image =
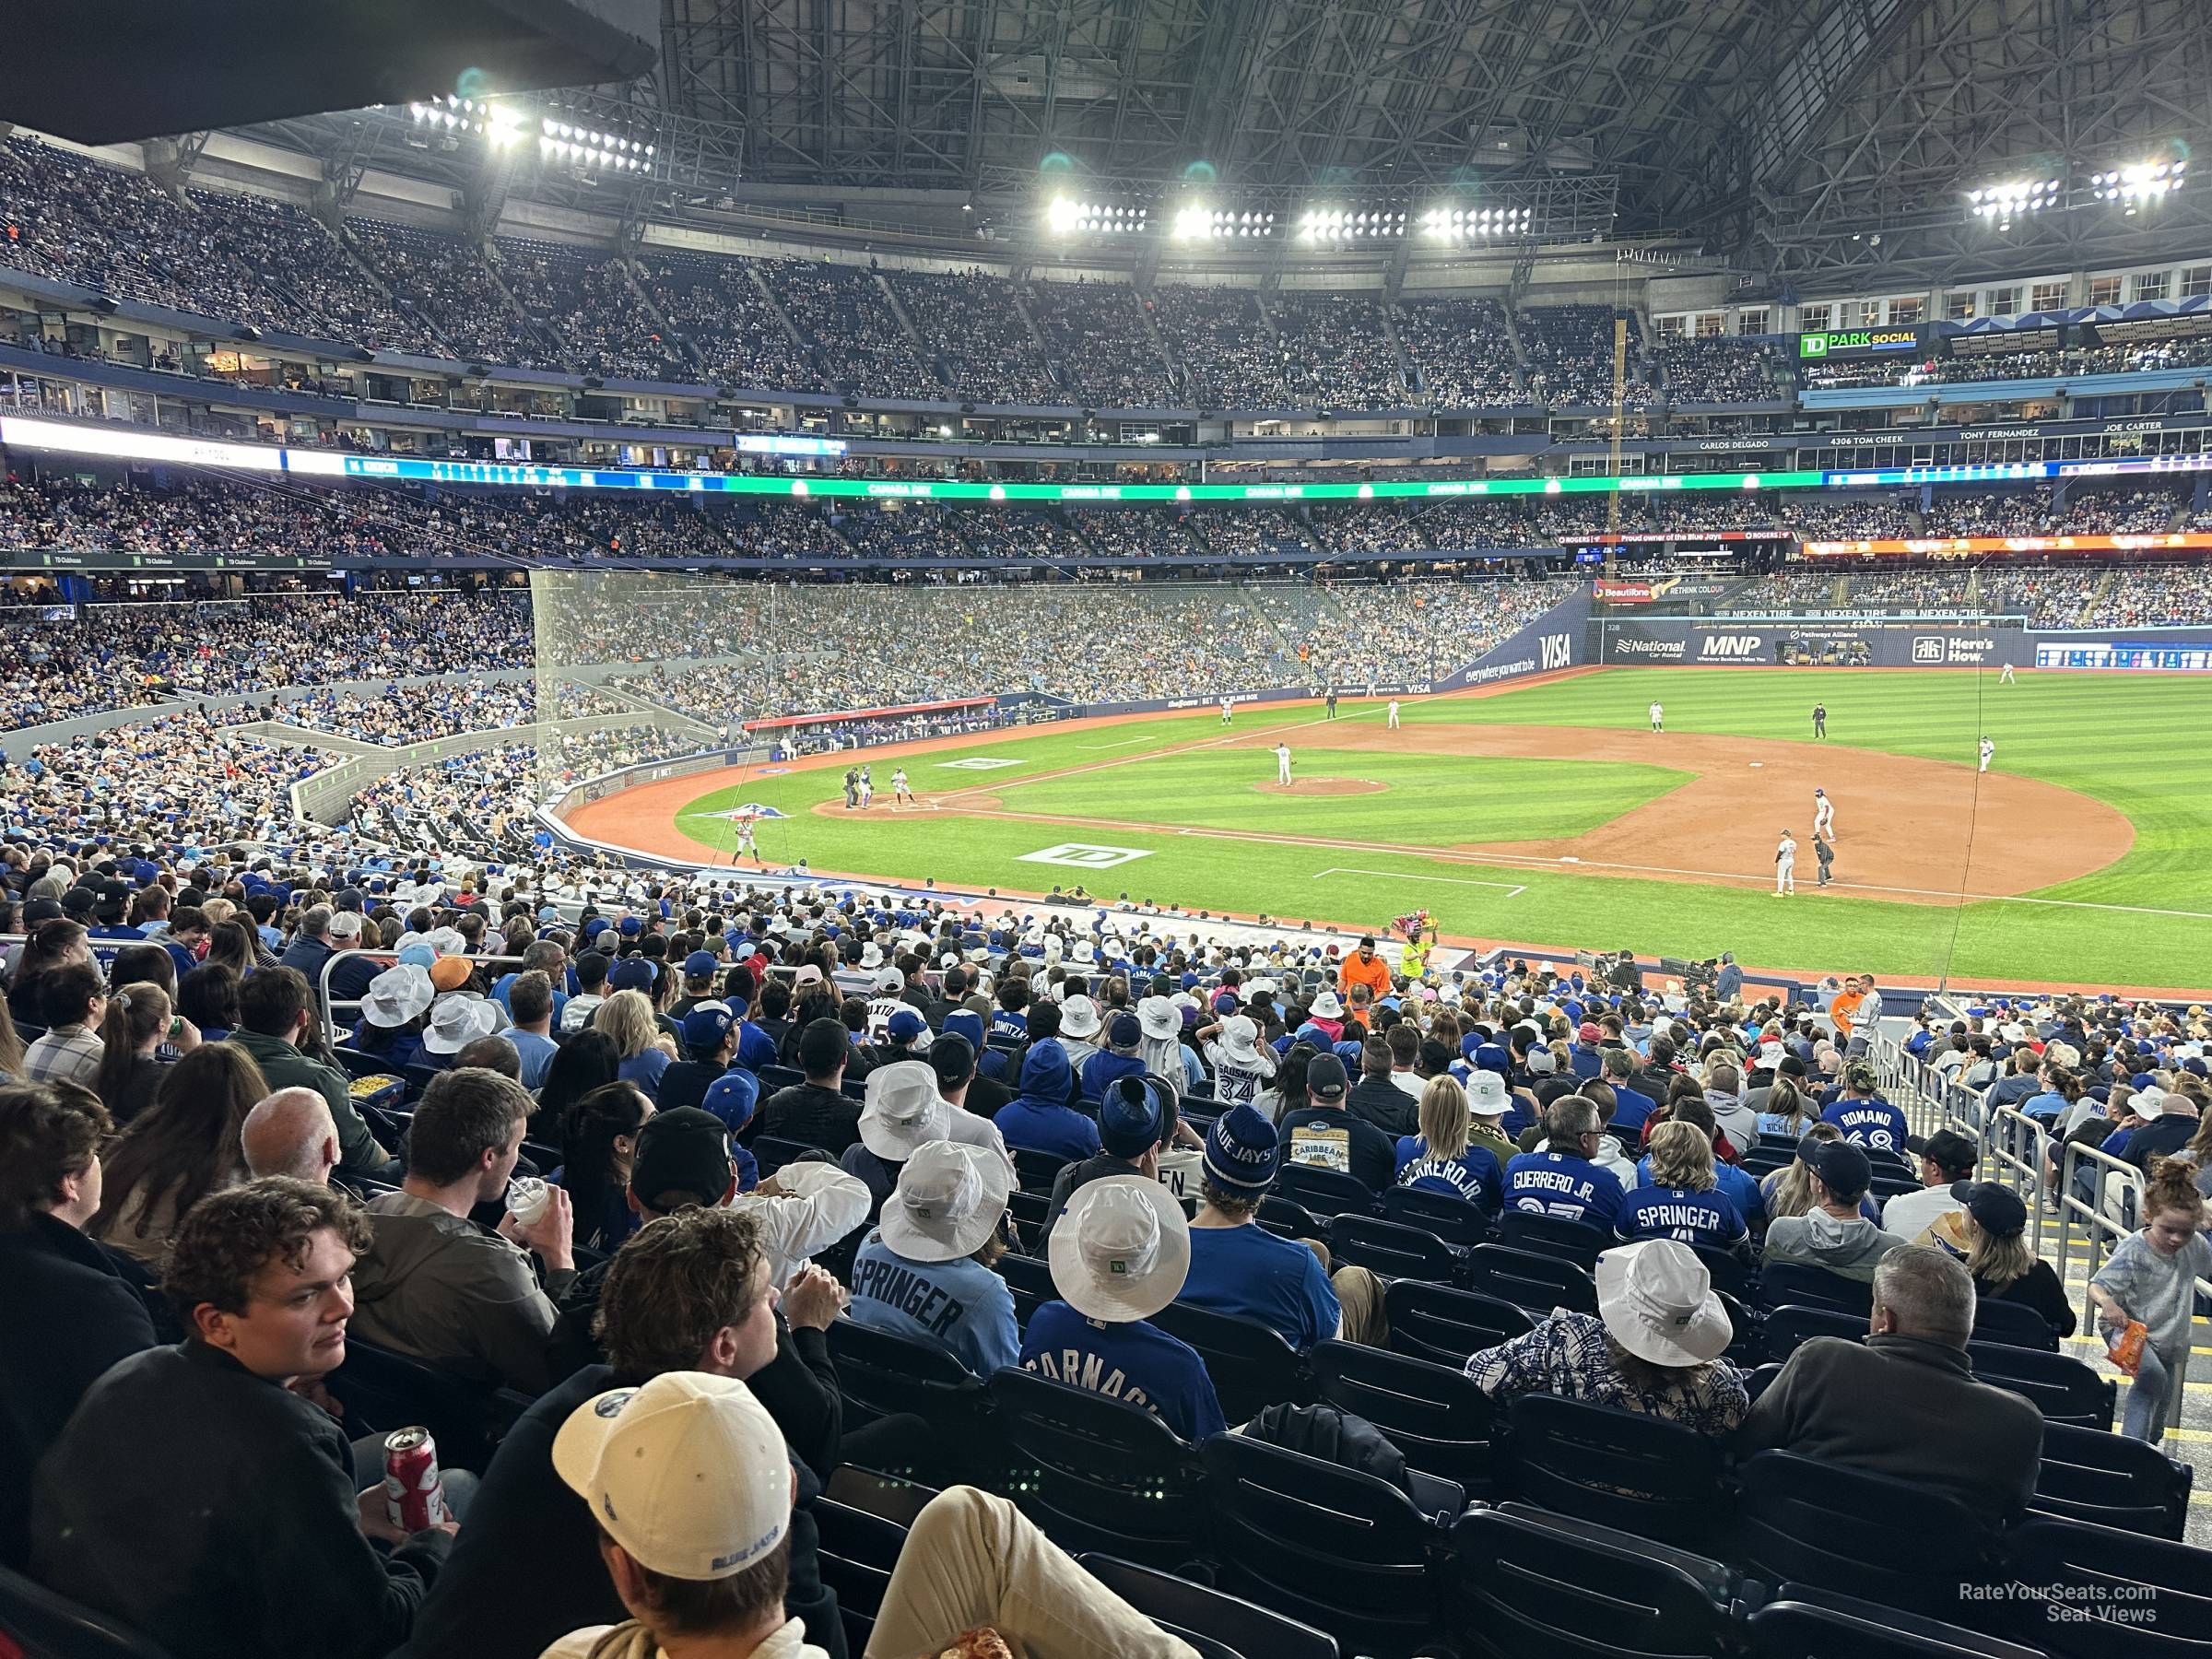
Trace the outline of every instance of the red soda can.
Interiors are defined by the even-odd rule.
[[[387,1515],[392,1524],[409,1535],[440,1525],[449,1518],[433,1440],[426,1429],[418,1426],[394,1431],[386,1437],[384,1488]]]

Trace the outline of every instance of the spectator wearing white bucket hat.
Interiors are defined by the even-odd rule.
[[[1527,1334],[1471,1356],[1466,1373],[1501,1406],[1524,1394],[1551,1394],[1662,1417],[1713,1437],[1732,1433],[1749,1407],[1743,1372],[1722,1357],[1735,1335],[1729,1316],[1712,1289],[1709,1271],[1688,1245],[1671,1240],[1652,1240],[1606,1250],[1597,1260],[1598,1316],[1557,1312]]]
[[[1273,1051],[1259,1043],[1259,1024],[1247,1015],[1234,1014],[1199,1035],[1206,1037],[1205,1059],[1213,1067],[1215,1097],[1225,1112],[1233,1105],[1253,1103],[1276,1075],[1279,1064]]]
[[[1020,1337],[1010,1288],[992,1265],[1006,1252],[1000,1224],[1007,1209],[1012,1177],[1004,1161],[983,1148],[936,1139],[916,1147],[900,1167],[895,1189],[884,1206],[879,1224],[860,1245],[852,1272],[853,1300],[849,1313],[856,1322],[941,1347],[980,1379],[1018,1361]]]
[[[414,963],[401,963],[384,971],[370,982],[361,1002],[354,1044],[395,1069],[423,1061],[421,1030],[436,993],[427,970]]]
[[[935,1069],[922,1060],[904,1060],[878,1067],[866,1078],[865,1101],[858,1124],[858,1142],[843,1151],[841,1167],[867,1184],[871,1194],[870,1219],[889,1200],[901,1167],[918,1147],[927,1142],[948,1139],[949,1109],[938,1092]]]
[[[1345,1010],[1342,1001],[1335,991],[1324,987],[1312,997],[1308,1010],[1311,1022],[1320,1026],[1327,1035],[1331,1043],[1342,1040]]]
[[[1166,1079],[1182,1094],[1204,1079],[1204,1070],[1194,1053],[1183,1046],[1181,1039],[1185,1026],[1185,1007],[1196,1011],[1200,1006],[1195,998],[1185,996],[1175,997],[1146,996],[1139,1001],[1136,1011],[1141,1033],[1139,1053],[1147,1074]]]
[[[1176,1298],[1187,1276],[1190,1259],[1189,1229],[1179,1204],[1157,1181],[1132,1174],[1094,1181],[1077,1190],[1054,1230],[1048,1252],[1052,1277],[1062,1300],[1044,1304],[1031,1315],[1020,1351],[1020,1366],[1044,1377],[1144,1406],[1186,1441],[1195,1441],[1226,1427],[1215,1388],[1196,1350],[1147,1322]]]
[[[442,995],[430,1006],[429,1021],[420,1039],[425,1052],[422,1064],[436,1068],[451,1068],[458,1053],[478,1039],[499,1034],[509,1022],[503,1010],[490,999],[458,992]]]
[[[1067,1055],[1070,1065],[1080,1077],[1085,1064],[1093,1056],[1105,1051],[1105,1045],[1099,1041],[1104,1023],[1104,1016],[1098,1003],[1087,994],[1065,998],[1060,1008],[1061,1022],[1059,1040]]]

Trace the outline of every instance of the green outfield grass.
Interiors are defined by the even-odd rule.
[[[688,803],[677,827],[711,848],[730,846],[730,826],[702,815],[755,800],[792,816],[759,826],[768,860],[951,884],[1036,890],[1070,884],[1187,906],[1376,924],[1424,904],[1446,932],[1527,942],[1699,955],[1732,948],[1747,960],[1778,966],[1989,979],[2193,986],[2212,984],[2212,758],[2200,735],[2208,689],[2184,677],[2032,675],[2001,687],[1993,673],[1614,669],[1488,697],[1406,701],[1404,720],[1638,729],[1653,697],[1665,702],[1668,730],[1789,740],[1810,737],[1809,708],[1823,700],[1841,774],[1852,746],[1970,764],[1983,731],[1997,742],[1997,766],[2108,801],[2135,823],[2133,850],[2097,874],[2032,895],[2062,905],[1989,901],[1951,908],[1828,894],[1779,902],[1763,891],[1233,839],[1251,832],[1429,845],[1573,836],[1677,785],[1685,775],[1652,765],[1391,755],[1330,748],[1311,707],[1240,712],[1234,734],[1288,733],[1300,778],[1339,777],[1384,783],[1384,793],[1339,797],[1269,795],[1252,786],[1274,776],[1265,750],[1221,748],[1214,714],[1077,731],[984,738],[904,762],[922,794],[989,794],[1006,810],[1179,828],[1182,833],[1037,823],[942,813],[889,814],[889,763],[873,762],[878,793],[870,813],[811,815],[812,806],[841,797],[838,771],[762,776]],[[1065,841],[1145,853],[1112,868],[1085,869],[1022,858]],[[2034,823],[1983,822],[1977,838],[2032,838]],[[1343,720],[1380,724],[1382,708],[1346,705]]]

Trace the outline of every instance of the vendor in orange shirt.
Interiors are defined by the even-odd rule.
[[[1355,952],[1345,959],[1340,970],[1339,992],[1347,997],[1355,985],[1366,984],[1373,999],[1377,1001],[1391,994],[1394,984],[1393,971],[1387,962],[1376,953],[1374,937],[1362,936]]]
[[[1844,980],[1841,991],[1830,1003],[1829,1012],[1842,1040],[1847,1043],[1852,1034],[1853,1018],[1864,998],[1864,988],[1858,977],[1850,975]]]

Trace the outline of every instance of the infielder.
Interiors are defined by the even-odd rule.
[[[903,766],[894,770],[890,782],[894,790],[894,805],[904,804],[912,806],[916,803],[911,789],[908,778]]]
[[[1796,843],[1792,833],[1786,830],[1782,832],[1775,858],[1775,895],[1794,894],[1794,865],[1796,853]]]
[[[1225,697],[1221,700],[1219,706],[1220,724],[1225,727],[1231,724],[1232,704],[1229,698]]]
[[[1277,782],[1285,786],[1291,784],[1291,754],[1286,743],[1278,742],[1274,750],[1277,761],[1278,769]]]
[[[1655,700],[1649,706],[1650,729],[1656,734],[1664,731],[1664,710],[1661,702]]]
[[[1826,795],[1823,788],[1815,788],[1815,815],[1813,826],[1813,835],[1817,840],[1824,838],[1833,841],[1832,820],[1833,817],[1832,801]]]
[[[1994,752],[1994,741],[1985,735],[1981,737],[1979,747],[1979,771],[1984,773],[1988,772]]]
[[[736,820],[736,841],[735,853],[739,856],[751,856],[757,864],[761,863],[755,836],[756,815],[747,814]]]
[[[1395,700],[1392,700],[1387,706],[1386,729],[1397,729],[1401,728],[1400,711],[1400,703]]]

